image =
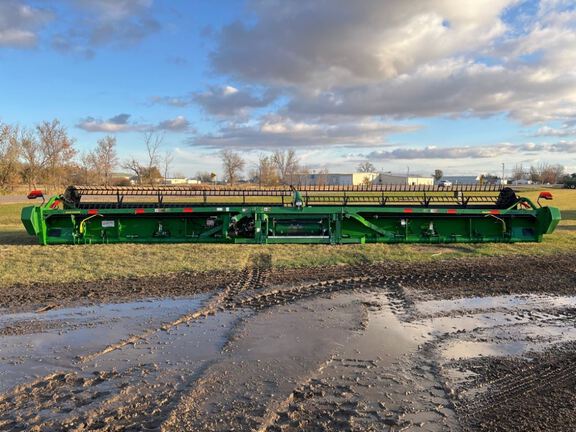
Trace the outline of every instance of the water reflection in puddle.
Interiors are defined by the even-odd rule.
[[[161,325],[198,309],[206,302],[207,294],[188,298],[153,300],[114,304],[105,304],[52,310],[42,313],[26,313],[8,314],[0,316],[0,364],[0,391],[31,378],[59,370],[78,370],[78,357],[99,351],[110,345],[134,335],[150,329],[158,329]],[[167,344],[176,337],[163,332],[163,344]],[[130,353],[124,355],[123,361],[128,364]],[[140,353],[132,354],[133,358],[143,357]],[[154,352],[153,348],[148,350],[149,354]],[[152,360],[157,361],[158,354]]]
[[[419,313],[425,315],[445,314],[453,312],[462,312],[475,310],[479,309],[483,310],[494,309],[533,309],[537,308],[542,309],[570,307],[576,307],[576,296],[548,296],[532,294],[527,294],[523,295],[510,295],[479,297],[472,297],[449,300],[434,300],[418,303],[416,304],[416,308]]]

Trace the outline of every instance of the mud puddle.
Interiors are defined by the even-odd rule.
[[[454,413],[443,408],[450,403],[427,363],[426,359],[417,359],[421,345],[431,339],[423,325],[403,322],[398,318],[397,311],[390,302],[390,293],[375,294],[367,293],[360,295],[350,295],[348,301],[360,300],[366,308],[364,330],[355,335],[343,346],[334,352],[325,366],[312,378],[300,385],[284,410],[277,412],[275,420],[267,427],[267,431],[297,431],[301,430],[358,431],[409,430],[413,427],[423,430],[441,431],[457,425]]]
[[[41,358],[29,353],[24,356],[25,360],[16,370],[22,374],[13,373],[12,379],[23,383],[9,388],[0,398],[0,430],[113,430],[157,430],[161,423],[179,400],[179,395],[186,390],[219,355],[239,314],[222,313],[217,316],[206,317],[201,324],[191,322],[166,331],[146,332],[136,343],[122,344],[116,349],[102,349],[117,344],[123,333],[112,332],[113,337],[106,339],[107,331],[99,331],[99,344],[90,343],[84,357],[76,356],[61,359],[47,366]],[[160,307],[164,314],[158,325],[162,324],[169,314],[165,307]],[[26,381],[26,375],[33,371],[38,377]],[[176,314],[184,304],[173,304],[176,310],[169,311]],[[201,305],[201,300],[197,299],[191,302],[196,306]],[[144,312],[137,317],[141,319],[147,316]],[[180,311],[191,312],[188,308]],[[144,318],[149,325],[150,320]]]
[[[471,297],[448,300],[433,300],[417,303],[416,308],[420,315],[445,315],[455,312],[465,313],[476,310],[528,310],[558,308],[576,307],[576,296],[551,296],[531,294],[524,294],[520,295],[508,295],[477,297]]]
[[[314,282],[271,284],[266,272],[252,268],[217,292],[189,298],[84,307],[0,316],[0,430],[88,430],[111,431],[131,430],[264,431],[324,431],[567,430],[576,425],[575,409],[557,410],[561,420],[544,422],[543,407],[566,407],[576,401],[576,297],[525,293],[480,297],[482,290],[467,298],[426,300],[404,281],[377,274],[339,272],[337,279]],[[517,416],[516,423],[508,421],[503,407],[509,406]],[[456,281],[465,280],[467,275],[449,274]]]
[[[74,369],[78,358],[89,353],[97,352],[107,346],[149,328],[156,328],[165,322],[201,307],[208,296],[202,295],[193,298],[153,300],[118,304],[111,304],[51,310],[43,313],[23,313],[0,315],[0,392],[33,378],[59,370]]]

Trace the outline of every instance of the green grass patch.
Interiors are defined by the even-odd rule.
[[[451,259],[459,257],[484,256],[533,255],[576,252],[576,190],[557,190],[553,193],[555,198],[550,204],[559,207],[562,212],[563,219],[555,233],[548,235],[542,243],[493,244],[399,245],[375,244],[357,245],[236,245],[187,244],[155,245],[126,244],[118,245],[54,246],[37,246],[37,238],[27,235],[20,221],[20,210],[25,204],[0,204],[0,287],[18,283],[53,282],[79,280],[94,280],[116,277],[133,277],[185,271],[233,270],[245,267],[256,254],[270,254],[274,267],[303,267],[388,261],[422,261]],[[535,201],[538,194],[536,190],[523,194]]]

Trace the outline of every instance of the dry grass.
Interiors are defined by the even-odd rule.
[[[270,254],[275,267],[297,267],[360,263],[364,262],[441,260],[464,256],[494,256],[548,254],[568,252],[576,252],[576,190],[556,190],[553,204],[562,210],[564,220],[554,234],[545,237],[544,242],[539,244],[470,244],[448,245],[390,245],[382,244],[329,246],[325,245],[218,245],[203,244],[139,245],[42,246],[36,245],[36,238],[27,235],[20,223],[19,214],[22,204],[10,204],[0,205],[0,286],[45,281],[91,280],[127,276],[132,277],[183,271],[202,271],[232,269],[239,269],[248,264],[254,255]],[[538,192],[533,191],[524,195],[536,199]]]

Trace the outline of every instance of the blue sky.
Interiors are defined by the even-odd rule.
[[[83,152],[91,149],[100,138],[108,134],[117,137],[120,158],[143,157],[142,134],[152,130],[164,135],[164,150],[175,153],[172,174],[194,175],[198,171],[219,171],[218,151],[227,147],[242,152],[251,167],[260,154],[293,147],[307,167],[335,172],[351,171],[366,158],[385,171],[429,173],[440,167],[448,176],[500,171],[503,162],[509,171],[518,164],[562,163],[570,172],[576,171],[576,35],[576,11],[571,1],[473,0],[360,0],[310,0],[305,2],[278,0],[225,1],[175,0],[0,0],[0,121],[31,127],[42,120],[61,119]]]

